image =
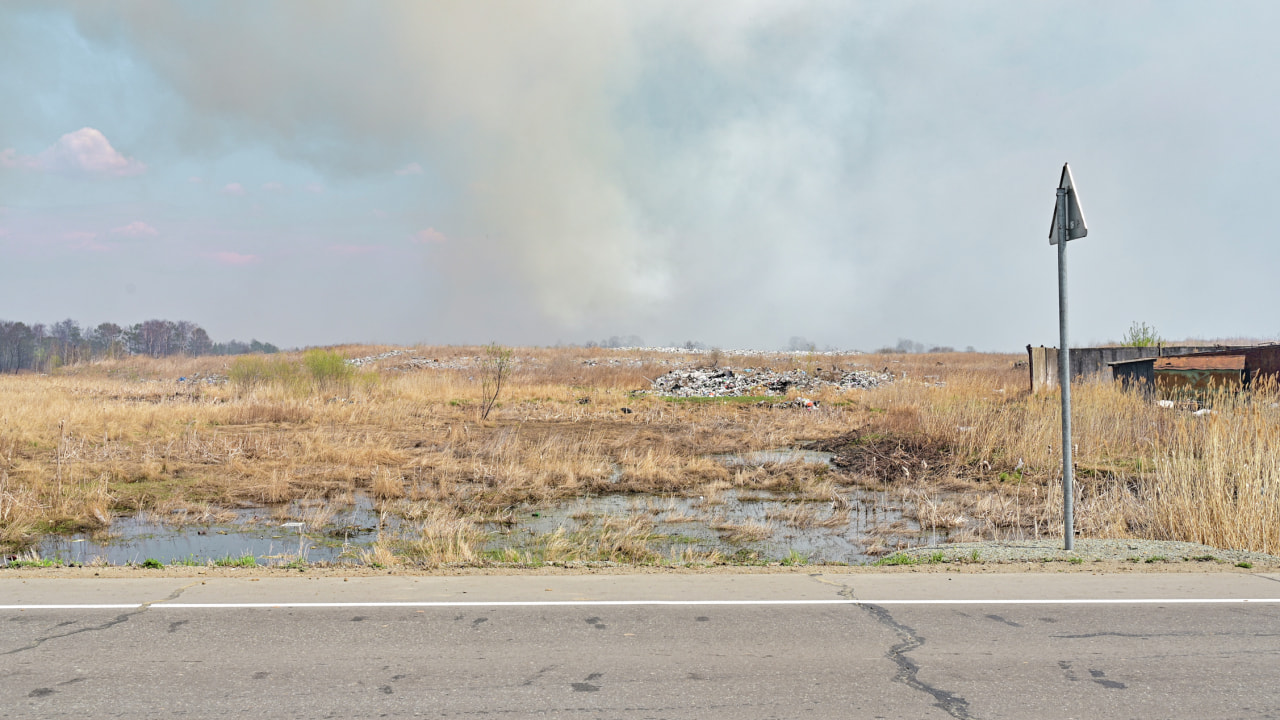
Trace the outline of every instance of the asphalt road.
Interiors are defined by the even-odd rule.
[[[476,577],[273,579],[0,579],[0,717],[251,717],[885,718],[1280,718],[1280,576],[1259,574],[1151,575],[811,575]]]

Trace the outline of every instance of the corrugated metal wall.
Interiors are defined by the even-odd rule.
[[[1071,373],[1073,381],[1084,379],[1113,379],[1110,363],[1147,358],[1210,352],[1238,352],[1242,350],[1251,353],[1256,353],[1260,363],[1265,362],[1272,377],[1280,377],[1280,346],[1269,346],[1254,348],[1232,347],[1176,346],[1072,348],[1070,352]],[[1033,393],[1053,391],[1058,387],[1058,357],[1056,348],[1042,346],[1038,347],[1027,346],[1031,389]]]

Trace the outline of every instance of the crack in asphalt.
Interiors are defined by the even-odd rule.
[[[932,697],[936,701],[932,704],[958,720],[976,720],[969,710],[969,701],[953,693],[930,685],[918,678],[920,666],[907,655],[922,646],[926,642],[914,629],[894,619],[886,608],[871,604],[859,604],[855,606],[862,609],[895,634],[901,640],[890,648],[885,656],[898,667],[894,680]],[[836,595],[847,600],[856,600],[852,585],[825,580],[820,574],[809,574],[812,578],[823,584],[840,588]]]
[[[80,628],[64,633],[39,637],[33,640],[25,646],[0,653],[0,655],[12,655],[34,649],[49,641],[63,638],[82,633],[105,630],[128,621],[133,617],[149,610],[153,604],[177,600],[185,590],[196,585],[201,581],[196,581],[180,587],[168,596],[158,600],[148,601],[141,604],[138,609],[123,613],[108,622],[99,625]]]
[[[1155,637],[1192,637],[1203,636],[1205,633],[1181,632],[1157,633],[1133,633],[1114,631],[1101,631],[1092,633],[1080,634],[1064,634],[1050,635],[1049,637],[1056,639],[1091,639],[1105,637],[1112,637],[1136,639],[1147,639]]]

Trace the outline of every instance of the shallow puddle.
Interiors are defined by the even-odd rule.
[[[719,454],[708,456],[729,466],[757,466],[769,464],[806,463],[830,465],[835,454],[827,452],[788,448],[783,448],[751,452]]]
[[[604,519],[652,521],[650,546],[667,558],[689,547],[698,553],[718,552],[727,557],[779,560],[797,556],[811,562],[859,564],[876,559],[864,552],[870,541],[869,532],[894,526],[898,531],[880,533],[881,543],[893,548],[900,540],[912,546],[940,542],[942,538],[904,519],[900,508],[890,506],[875,493],[849,488],[840,508],[830,501],[818,502],[784,493],[729,490],[716,499],[625,495],[621,494],[575,499],[547,507],[519,509],[513,525],[489,525],[486,529],[494,533],[486,550],[531,550],[539,538],[562,529],[568,533],[594,531]]]
[[[562,529],[567,533],[595,534],[607,520],[623,527],[630,521],[646,536],[649,546],[663,557],[674,557],[688,549],[700,554],[716,552],[732,560],[802,560],[818,563],[863,563],[876,558],[865,551],[873,543],[889,549],[940,542],[944,538],[924,531],[903,517],[900,504],[877,492],[846,487],[835,501],[753,490],[727,490],[715,497],[650,496],[618,494],[573,499],[549,505],[515,507],[511,523],[489,523],[482,527],[489,535],[484,551],[514,550],[521,554],[536,550],[540,540]],[[108,533],[46,538],[35,548],[41,557],[69,563],[140,564],[151,558],[165,564],[228,564],[251,556],[258,565],[286,565],[299,559],[307,562],[356,563],[382,532],[383,538],[410,537],[412,525],[378,509],[368,497],[334,510],[322,500],[299,500],[282,509],[257,508],[235,511],[225,523],[199,524],[179,513],[159,519],[150,514],[116,519]],[[777,462],[775,454],[742,454],[743,462]],[[794,462],[814,462],[819,453],[791,456]]]
[[[112,565],[139,564],[151,558],[166,564],[185,563],[200,565],[238,560],[251,556],[260,565],[286,564],[300,558],[307,562],[328,562],[357,561],[359,549],[369,545],[375,538],[380,518],[367,498],[360,498],[355,503],[334,512],[331,520],[320,527],[313,527],[290,518],[307,516],[306,500],[292,503],[281,518],[263,507],[233,511],[235,518],[225,522],[206,524],[192,522],[180,512],[163,519],[149,514],[116,518],[107,532],[101,533],[46,537],[35,548],[41,557],[83,564],[102,562]]]

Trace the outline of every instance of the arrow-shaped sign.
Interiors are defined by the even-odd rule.
[[[1087,236],[1088,233],[1084,215],[1080,205],[1068,164],[1064,164],[1058,188],[1067,190],[1067,241]],[[1058,206],[1056,202],[1049,236],[1051,245],[1058,245]]]

